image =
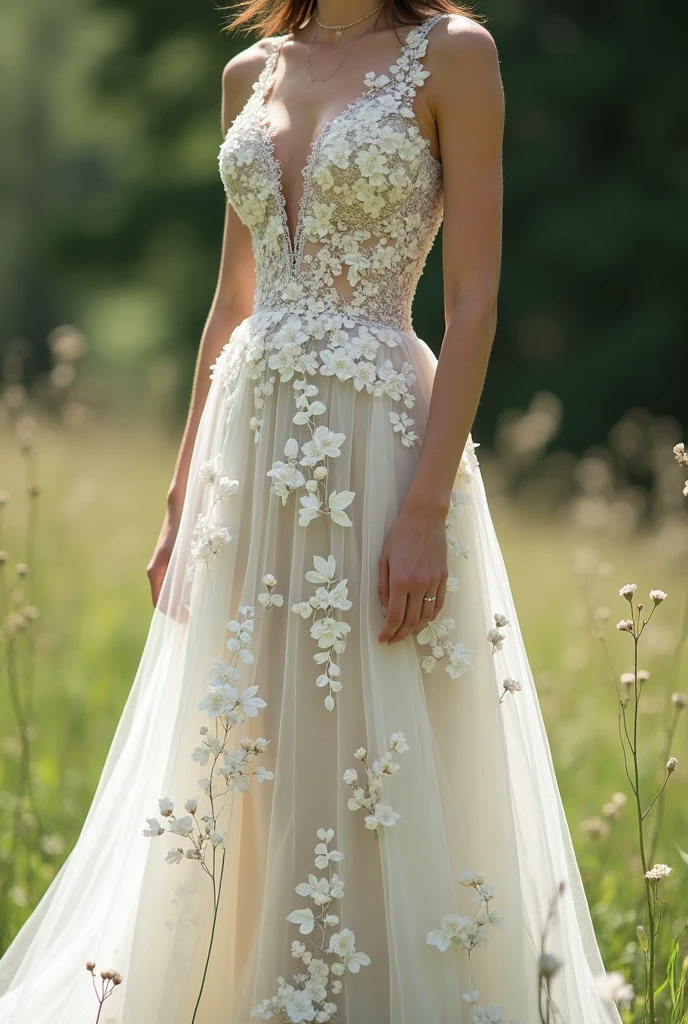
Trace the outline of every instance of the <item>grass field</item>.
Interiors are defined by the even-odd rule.
[[[31,766],[38,820],[28,805],[15,799],[21,783],[22,751],[5,668],[0,689],[0,889],[1,951],[30,911],[78,835],[143,646],[151,612],[145,567],[157,537],[179,436],[146,423],[99,424],[73,429],[38,423],[33,458],[40,490],[34,556],[26,554],[26,460],[6,430],[0,449],[0,486],[12,494],[4,510],[5,581],[18,606],[37,606],[41,614],[16,640],[18,681],[31,707]],[[546,516],[536,504],[505,499],[486,458],[487,486],[540,696],[567,813],[607,966],[621,970],[641,988],[643,958],[636,939],[636,924],[642,921],[645,891],[638,851],[637,827],[620,751],[616,678],[633,668],[632,640],[614,628],[629,608],[617,589],[634,581],[644,597],[652,587],[669,593],[641,640],[640,667],[650,672],[639,710],[641,737],[639,756],[646,804],[661,785],[668,753],[680,759],[667,787],[663,829],[654,860],[673,867],[662,891],[668,903],[663,920],[659,978],[663,975],[670,937],[685,928],[688,834],[686,734],[688,711],[677,712],[670,694],[688,689],[684,648],[688,553],[660,527],[623,533],[604,524],[593,529],[573,525],[564,506]],[[23,845],[13,836],[18,814],[32,840]],[[667,731],[674,715],[677,727],[671,749],[667,748]],[[17,578],[15,565],[29,560],[30,575]],[[685,1019],[667,1011],[656,1019],[671,1024]],[[627,1020],[643,1020],[639,1006],[627,1011]],[[611,799],[618,791],[630,798],[624,807]],[[677,468],[676,488],[683,485]]]

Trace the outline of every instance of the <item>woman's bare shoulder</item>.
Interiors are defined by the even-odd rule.
[[[229,124],[240,111],[251,94],[252,88],[265,66],[267,58],[275,43],[275,37],[268,37],[257,41],[239,52],[230,59],[223,69],[222,79],[223,101],[223,123]]]
[[[456,61],[492,65],[498,60],[496,43],[490,31],[481,23],[461,14],[454,14],[442,19],[433,29],[429,38],[431,42],[428,55],[438,67],[454,65]]]
[[[442,19],[432,30],[426,63],[427,70],[433,72],[429,81],[435,98],[443,98],[453,102],[462,97],[481,90],[482,85],[492,89],[500,80],[499,56],[494,38],[484,25],[464,15],[454,14]]]

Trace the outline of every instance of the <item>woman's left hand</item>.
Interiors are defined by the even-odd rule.
[[[387,534],[378,563],[378,593],[385,622],[378,638],[380,642],[395,643],[419,632],[427,622],[435,618],[443,606],[448,573],[446,532],[445,527],[447,511],[414,507],[401,511]],[[423,597],[434,597],[435,601],[425,601]]]

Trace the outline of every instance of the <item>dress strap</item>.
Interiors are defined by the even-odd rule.
[[[258,78],[252,88],[256,98],[260,103],[264,102],[266,94],[269,90],[281,48],[286,36],[274,36],[265,38],[265,42],[269,43],[269,51],[264,65]]]
[[[427,35],[435,25],[450,14],[441,12],[431,16],[408,32],[402,46],[399,58],[389,69],[394,76],[392,87],[400,101],[400,112],[410,118],[415,117],[412,106],[417,88],[423,85],[430,72],[424,70],[421,58],[425,55],[428,43]]]
[[[448,12],[440,12],[427,18],[420,24],[414,27],[407,33],[405,41],[402,47],[402,54],[411,54],[416,57],[422,57],[425,53],[427,46],[427,36],[434,26],[440,21],[450,16]]]

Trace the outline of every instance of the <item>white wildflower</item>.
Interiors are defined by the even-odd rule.
[[[652,881],[658,881],[668,877],[671,871],[671,867],[665,864],[655,864],[652,868],[645,872],[645,878]]]
[[[522,685],[518,679],[514,677],[509,677],[504,679],[502,684],[505,691],[511,693],[522,690]]]
[[[628,1003],[632,1001],[635,994],[633,986],[625,982],[623,975],[619,972],[612,972],[598,976],[595,980],[596,990],[599,997],[604,1001],[622,1003]]]

